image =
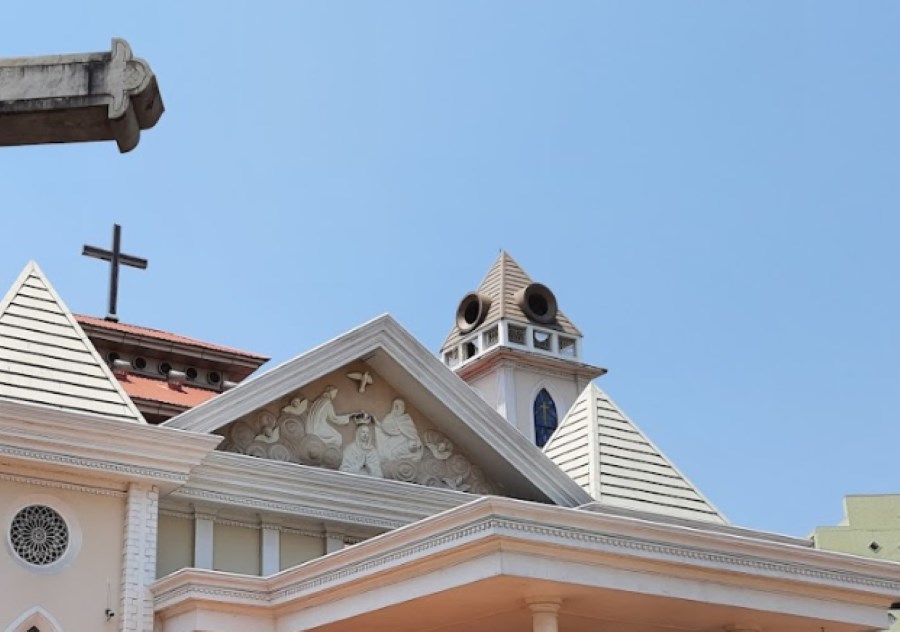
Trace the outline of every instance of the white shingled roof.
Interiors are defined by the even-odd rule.
[[[599,387],[592,383],[581,394],[544,448],[544,453],[602,505],[724,524],[728,523],[721,514]]]
[[[92,413],[131,422],[145,423],[144,419],[110,371],[69,310],[61,300],[35,262],[29,262],[0,304],[0,399],[82,413]]]

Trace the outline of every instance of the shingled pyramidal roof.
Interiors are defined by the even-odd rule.
[[[71,412],[98,414],[130,422],[145,423],[143,417],[123,390],[78,323],[35,263],[29,262],[0,304],[0,400],[43,406]]]
[[[504,318],[526,324],[530,321],[517,302],[515,296],[516,292],[531,284],[532,280],[528,275],[508,253],[502,250],[476,291],[490,299],[490,306],[483,322],[479,327],[484,328]],[[557,310],[555,322],[541,326],[576,336],[582,336],[580,332],[561,310]],[[458,344],[464,335],[455,323],[442,346],[443,350]]]
[[[544,452],[603,506],[649,512],[694,520],[724,524],[728,523],[721,514],[599,387],[591,383],[576,401],[544,448]]]

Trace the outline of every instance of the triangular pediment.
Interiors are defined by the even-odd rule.
[[[666,515],[671,517],[725,524],[725,518],[679,470],[672,462],[610,398],[603,390],[591,382],[577,399],[544,448],[544,452],[568,474],[602,506]]]
[[[74,317],[55,291],[36,263],[32,262],[27,265],[0,304],[0,400],[48,407],[69,412],[97,414],[131,422],[145,423],[143,417],[123,390]]]
[[[165,422],[164,426],[225,435],[222,449],[252,456],[443,488],[486,494],[493,493],[575,507],[591,498],[501,416],[389,316],[382,316],[236,387],[214,399]]]
[[[500,494],[503,490],[476,464],[478,460],[458,447],[441,428],[441,420],[431,419],[367,362],[356,360],[217,430],[225,439],[218,449],[223,451],[392,480],[479,494]]]

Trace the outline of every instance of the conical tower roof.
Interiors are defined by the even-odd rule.
[[[490,300],[490,306],[483,321],[479,326],[480,330],[501,320],[506,319],[526,324],[530,321],[516,300],[516,293],[533,283],[532,279],[507,252],[501,251],[476,291]],[[553,329],[579,338],[582,334],[561,310],[557,310],[556,317],[552,323],[540,324],[544,328]],[[464,336],[456,322],[443,343],[441,350],[443,351],[458,344]]]
[[[0,400],[48,407],[72,412],[97,414],[132,422],[145,423],[143,417],[123,390],[78,323],[35,263],[29,262],[0,304]]]
[[[545,453],[602,505],[722,524],[727,524],[726,519],[599,387],[592,383],[581,394],[544,448]]]

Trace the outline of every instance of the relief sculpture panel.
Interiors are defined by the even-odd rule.
[[[408,409],[407,402],[368,369],[329,375],[325,384],[308,386],[312,399],[306,399],[307,389],[294,393],[283,401],[249,415],[223,428],[225,439],[220,449],[252,456],[326,468],[345,472],[480,494],[492,494],[498,492],[481,470],[454,446],[450,439],[417,413]]]

